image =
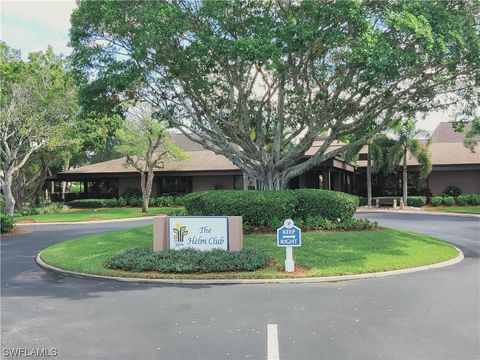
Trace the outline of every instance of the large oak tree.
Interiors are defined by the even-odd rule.
[[[450,104],[477,106],[480,75],[480,3],[476,1],[204,1],[172,0],[168,1],[80,1],[72,17],[71,41],[73,48],[73,63],[82,81],[82,95],[92,107],[117,106],[124,101],[136,100],[149,103],[159,110],[176,112],[171,124],[193,140],[228,158],[249,176],[255,178],[262,189],[279,189],[285,187],[290,179],[328,159],[360,145],[395,121]],[[342,148],[328,149],[332,141],[367,127],[373,130]],[[327,134],[325,141],[311,158],[304,159],[304,154],[320,134]]]

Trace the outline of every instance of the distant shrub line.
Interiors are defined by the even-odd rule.
[[[109,208],[130,206],[135,207],[142,207],[142,198],[132,197],[128,199],[121,197],[120,198],[106,199],[81,199],[75,200],[68,202],[68,205],[75,208],[100,208],[109,207]],[[150,198],[149,201],[149,206],[178,206],[183,204],[182,200],[183,196],[160,196],[162,197]]]
[[[455,197],[451,196],[442,195],[433,197],[431,202],[432,206],[436,207],[442,205],[450,206],[457,205],[461,206],[468,205],[474,205],[472,206],[480,205],[480,194],[466,194],[460,195]]]
[[[418,207],[425,205],[427,201],[427,197],[425,196],[408,196],[407,199],[407,206]],[[374,207],[376,203],[376,199],[392,200],[395,199],[397,200],[397,205],[401,204],[400,203],[401,196],[386,196],[382,197],[373,197],[372,200],[372,204]],[[360,206],[364,206],[367,205],[367,198],[365,197],[361,197],[359,203],[360,201]]]

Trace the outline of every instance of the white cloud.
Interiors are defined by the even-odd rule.
[[[54,51],[58,53],[69,54],[72,50],[67,46],[68,40],[68,34],[70,27],[70,16],[76,5],[75,1],[2,1],[0,9],[1,15],[1,39],[6,42],[9,46],[22,51],[22,56],[26,57],[28,53],[34,51],[45,50],[49,45],[53,47]]]
[[[1,1],[1,13],[11,18],[32,21],[37,21],[54,30],[65,32],[68,32],[70,25],[70,16],[73,10],[76,6],[76,2],[72,0],[46,1],[37,0],[39,1],[15,1]]]

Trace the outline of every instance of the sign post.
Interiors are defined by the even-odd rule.
[[[285,247],[286,249],[285,272],[294,272],[293,247],[297,247],[301,246],[301,229],[295,226],[293,220],[289,219],[286,219],[283,226],[277,229],[277,247]]]

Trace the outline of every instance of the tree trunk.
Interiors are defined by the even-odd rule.
[[[141,179],[142,201],[142,212],[148,212],[149,206],[149,199],[151,194],[154,176],[154,174],[153,169],[149,169],[147,172],[147,176],[146,177],[144,172],[141,172]]]
[[[15,206],[15,199],[13,195],[12,188],[12,183],[13,177],[10,171],[5,169],[3,175],[4,181],[2,181],[2,190],[5,202],[5,214],[11,216],[13,216],[13,214]]]
[[[61,197],[64,202],[65,200],[65,195],[67,183],[66,181],[62,181],[61,186]],[[68,171],[69,169],[70,157],[67,157],[64,164],[64,171]]]
[[[402,174],[403,188],[403,201],[405,206],[407,205],[408,189],[408,182],[407,175],[408,177],[407,170],[407,151],[406,147],[404,151],[403,162]]]
[[[286,185],[283,174],[275,173],[273,171],[269,171],[261,178],[257,179],[258,189],[267,191],[268,190],[281,190],[285,189]]]
[[[247,174],[245,173],[243,173],[243,190],[248,190],[248,184],[249,178]]]
[[[368,144],[367,147],[367,197],[367,206],[371,207],[372,205],[372,176],[371,161],[370,144]]]

